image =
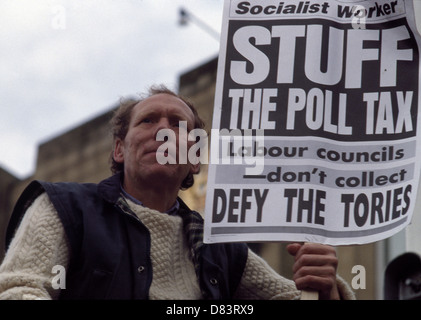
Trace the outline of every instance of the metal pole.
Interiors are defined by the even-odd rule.
[[[179,20],[180,25],[186,25],[189,21],[193,22],[203,30],[213,37],[214,38],[219,42],[220,35],[217,31],[212,28],[202,20],[197,17],[190,12],[183,8],[180,8],[179,12],[180,14],[180,22]]]

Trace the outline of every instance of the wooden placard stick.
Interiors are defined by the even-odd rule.
[[[318,300],[319,298],[319,293],[318,291],[308,290],[302,290],[301,295],[301,300]]]

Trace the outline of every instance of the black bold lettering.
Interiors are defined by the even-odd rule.
[[[235,197],[238,197],[240,194],[240,189],[232,189],[230,192],[229,198],[228,211],[228,222],[237,222],[238,220],[238,215],[236,214],[234,214],[234,209],[238,209],[239,207],[239,201],[235,200]]]
[[[241,211],[240,222],[245,222],[246,210],[251,208],[251,202],[250,202],[246,199],[252,195],[252,189],[244,189],[242,195]]]
[[[237,7],[238,8],[235,12],[238,14],[246,14],[249,10],[248,6],[250,6],[250,2],[244,1],[245,2],[240,2]]]
[[[213,222],[217,223],[222,221],[225,215],[227,200],[225,192],[223,189],[215,189],[214,192],[213,208],[212,217],[212,222]],[[219,200],[221,204],[219,212],[218,211],[218,206]]]
[[[321,199],[325,199],[326,197],[326,192],[321,190],[316,190],[316,199],[315,218],[315,224],[324,225],[325,218],[320,215],[320,212],[323,212],[325,209],[325,204],[321,202]]]
[[[262,218],[263,205],[264,203],[269,190],[270,189],[264,189],[262,196],[259,189],[254,189],[256,201],[257,207],[257,217],[256,222],[261,222]]]
[[[352,194],[342,194],[341,201],[341,202],[345,204],[344,213],[344,227],[349,227],[349,223],[350,207],[350,202],[351,204],[354,200],[354,195]]]
[[[359,194],[356,199],[355,201],[354,212],[354,219],[357,226],[362,227],[366,222],[368,218],[369,210],[369,202],[367,196],[364,194]],[[361,212],[360,208],[362,207],[362,212]],[[363,213],[360,216],[360,212]]]
[[[383,211],[382,207],[384,202],[384,198],[383,193],[379,192],[372,194],[371,213],[371,222],[370,220],[371,225],[375,225],[376,215],[377,214],[379,222],[379,223],[383,223],[384,222],[383,215]]]
[[[392,216],[392,220],[398,218],[400,218],[399,217],[401,213],[400,209],[401,201],[402,201],[400,197],[403,191],[403,188],[398,188],[394,190],[393,195],[393,203]]]
[[[285,189],[284,194],[284,198],[285,196],[288,200],[287,201],[287,215],[286,220],[287,222],[291,222],[292,220],[292,214],[293,202],[293,198],[297,197],[297,189]]]
[[[314,191],[313,189],[309,189],[309,193],[308,198],[306,201],[304,198],[304,189],[299,189],[299,196],[298,213],[297,222],[302,222],[302,215],[304,210],[308,212],[307,218],[307,222],[310,223],[312,222],[313,200],[313,195]]]
[[[404,201],[405,205],[402,209],[402,213],[400,214],[405,215],[407,213],[410,205],[410,196],[412,189],[412,185],[408,185],[405,189],[404,194]]]

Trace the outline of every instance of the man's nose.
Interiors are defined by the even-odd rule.
[[[156,126],[156,130],[158,131],[162,129],[170,129],[170,123],[168,119],[164,117],[162,118],[160,118],[157,122]]]
[[[168,134],[165,133],[169,130],[173,131],[170,124],[169,120],[166,118],[161,118],[156,124],[155,129],[155,133],[154,131],[155,137],[162,136],[163,136],[166,138],[163,140],[160,141],[167,141],[168,139]]]

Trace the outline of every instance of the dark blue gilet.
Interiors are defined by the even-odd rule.
[[[129,210],[122,200],[120,193],[120,175],[115,175],[97,184],[59,183],[50,183],[34,180],[24,191],[16,204],[9,223],[6,238],[6,246],[8,246],[26,210],[41,193],[45,191],[56,209],[63,224],[70,246],[70,259],[66,274],[66,289],[61,290],[60,299],[147,299],[153,275],[150,254],[150,235],[148,230]],[[231,299],[241,279],[247,257],[247,246],[243,244],[230,244],[203,244],[200,249],[199,270],[199,284],[206,298],[211,299]],[[180,210],[191,211],[181,200]]]

